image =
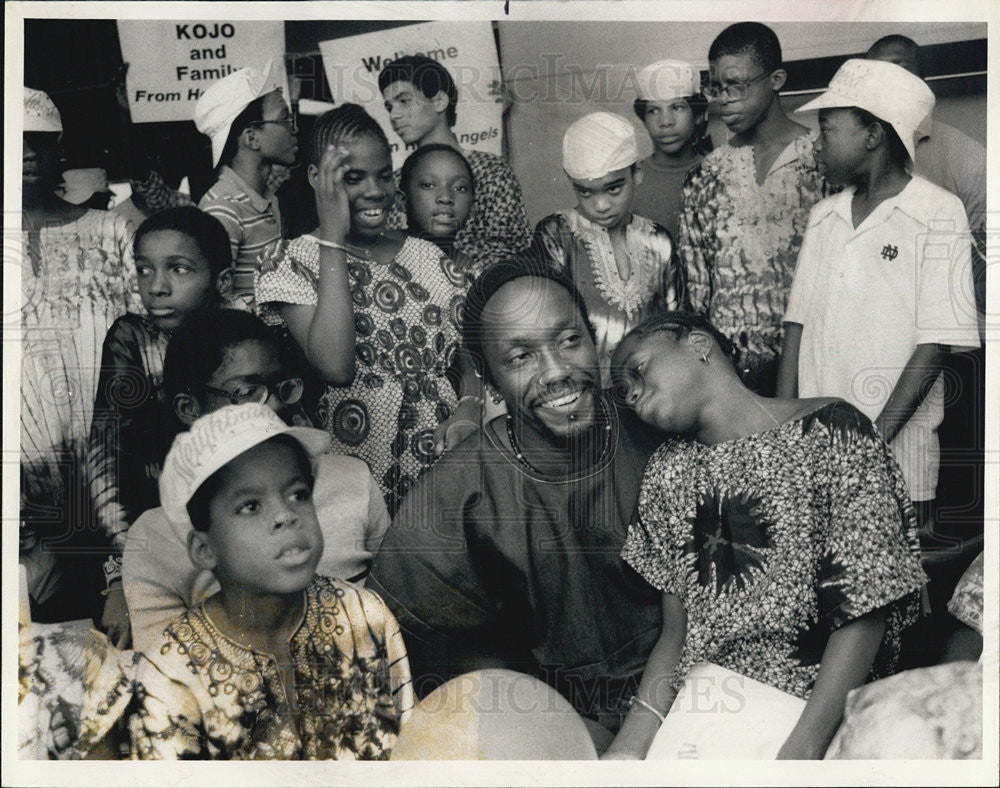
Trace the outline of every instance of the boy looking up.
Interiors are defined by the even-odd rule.
[[[171,523],[189,525],[188,552],[194,566],[214,573],[221,590],[177,618],[163,633],[160,648],[149,651],[138,669],[138,709],[130,720],[134,756],[141,758],[284,759],[386,759],[412,702],[408,663],[397,623],[378,595],[343,581],[313,575],[324,546],[312,499],[316,461],[329,447],[329,435],[317,429],[287,426],[266,403],[226,406],[199,419],[174,441],[159,480],[162,506]]]
[[[824,180],[813,159],[813,134],[786,115],[777,96],[786,79],[779,42],[773,31],[761,23],[745,22],[727,27],[713,42],[709,51],[710,83],[703,92],[709,100],[718,104],[720,116],[733,136],[728,144],[710,153],[688,177],[683,193],[680,223],[679,253],[685,267],[692,307],[703,312],[733,343],[737,352],[737,370],[748,387],[760,394],[774,396],[781,341],[781,321],[809,209],[825,194]]]
[[[947,347],[978,346],[975,305],[972,294],[970,234],[964,209],[958,197],[910,172],[918,126],[934,106],[934,95],[922,80],[898,66],[882,61],[850,59],[838,70],[825,93],[798,111],[820,110],[820,135],[815,145],[816,155],[830,183],[847,188],[817,204],[810,215],[785,316],[786,336],[779,380],[779,396],[838,396],[851,402],[873,420],[900,463],[924,533],[932,526],[931,505],[935,495],[939,460],[937,429],[943,415],[943,385],[939,375]]]
[[[563,139],[563,166],[577,199],[577,206],[543,218],[536,227],[532,255],[570,277],[582,295],[595,330],[603,385],[610,385],[610,359],[620,339],[654,309],[676,309],[683,294],[683,284],[673,260],[673,244],[667,229],[631,211],[636,187],[642,180],[643,172],[637,168],[638,152],[634,127],[628,119],[612,113],[596,112],[579,119],[568,128]]]
[[[245,68],[228,75],[209,86],[200,97],[195,108],[194,122],[199,130],[211,138],[213,165],[218,168],[218,178],[199,203],[199,208],[219,219],[229,234],[234,263],[233,300],[228,306],[249,309],[253,307],[253,278],[259,255],[282,237],[282,221],[277,199],[267,184],[273,165],[293,166],[298,152],[295,122],[281,92],[269,75],[269,65],[263,72],[252,68]]]
[[[456,120],[457,88],[448,70],[435,60],[422,55],[408,55],[388,63],[379,75],[379,88],[382,93],[393,130],[406,145],[419,147],[433,143],[446,144],[460,151],[468,161],[473,173],[475,198],[469,219],[456,238],[455,248],[472,260],[477,270],[527,247],[530,242],[530,229],[527,220],[520,186],[512,170],[502,158],[491,153],[463,148],[453,130]],[[390,215],[389,226],[394,229],[406,229],[406,216],[396,206]],[[398,169],[395,174],[398,188],[400,173]]]

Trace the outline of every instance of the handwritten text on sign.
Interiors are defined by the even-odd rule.
[[[500,154],[502,150],[501,128],[502,114],[501,78],[495,41],[490,21],[434,22],[409,25],[376,32],[320,42],[324,68],[333,98],[337,103],[352,102],[362,105],[383,127],[393,148],[393,166],[400,167],[407,154],[407,148],[392,129],[378,85],[378,75],[387,63],[406,54],[422,54],[440,63],[449,71],[458,88],[457,121],[453,130],[463,147]]]
[[[122,20],[118,24],[123,60],[129,64],[126,82],[132,122],[191,120],[195,103],[203,90],[213,82],[243,67],[263,68],[269,59],[274,59],[277,70],[281,70],[284,47],[283,22],[209,21]]]

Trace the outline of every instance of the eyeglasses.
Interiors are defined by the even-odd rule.
[[[722,95],[726,100],[733,101],[741,101],[746,99],[751,85],[773,73],[773,70],[761,74],[747,81],[741,82],[733,82],[723,87],[716,84],[710,84],[705,86],[702,90],[703,95],[710,101],[717,101]]]
[[[234,405],[253,403],[265,403],[272,394],[276,394],[280,401],[287,405],[295,404],[300,400],[303,393],[304,385],[302,378],[289,378],[277,383],[250,383],[239,386],[231,391],[221,389],[205,385],[204,389],[209,392],[228,399]]]
[[[298,130],[297,122],[294,117],[288,117],[288,118],[277,120],[266,120],[256,121],[249,125],[254,126],[259,126],[267,124],[276,124],[284,126],[290,133],[295,134]]]

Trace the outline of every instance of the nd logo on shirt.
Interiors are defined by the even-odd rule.
[[[897,246],[890,244],[883,245],[881,252],[881,258],[884,260],[891,261],[895,260],[899,253],[899,250]]]

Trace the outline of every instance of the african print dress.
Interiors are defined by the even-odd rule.
[[[694,663],[711,662],[806,700],[810,695],[830,633],[873,610],[887,608],[886,631],[870,677],[877,678],[893,672],[898,657],[900,632],[919,615],[919,593],[926,580],[921,567],[915,517],[898,464],[870,421],[850,404],[838,401],[765,432],[711,446],[673,438],[660,447],[647,465],[639,505],[639,521],[631,527],[621,556],[655,587],[680,598],[688,615],[686,642],[671,682],[678,687]]]
[[[319,406],[320,417],[333,440],[331,452],[357,456],[366,461],[385,495],[390,514],[394,514],[403,496],[423,470],[433,464],[433,429],[450,416],[457,403],[456,392],[444,373],[452,362],[460,341],[459,315],[467,287],[466,278],[435,245],[409,236],[392,263],[385,265],[348,254],[348,274],[354,306],[356,338],[356,373],[353,383],[345,387],[328,386]],[[264,256],[257,274],[256,299],[262,319],[272,325],[283,325],[278,304],[316,305],[319,269],[319,245],[308,235],[280,245],[271,256]]]

